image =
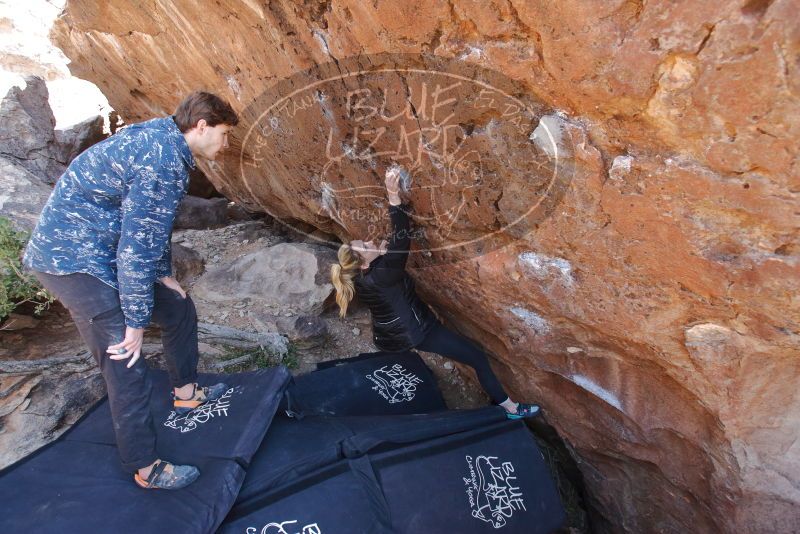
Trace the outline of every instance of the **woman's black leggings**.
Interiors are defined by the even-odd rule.
[[[421,343],[414,347],[419,350],[438,354],[470,366],[475,369],[479,380],[483,388],[488,393],[493,403],[500,404],[509,398],[490,366],[487,355],[466,338],[449,330],[437,322]]]

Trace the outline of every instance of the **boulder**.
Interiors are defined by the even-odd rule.
[[[100,115],[87,119],[66,129],[55,130],[55,134],[58,150],[57,159],[64,164],[67,165],[78,155],[91,146],[103,140],[107,137],[104,131],[104,118]]]
[[[184,197],[175,220],[174,229],[205,229],[217,227],[224,225],[227,221],[227,209],[228,203],[227,199],[221,198],[215,198],[207,199],[188,195]]]
[[[25,77],[26,86],[22,88],[15,86],[11,88],[0,103],[0,155],[20,165],[44,182],[53,185],[65,168],[64,163],[59,159],[60,149],[54,133],[55,119],[48,102],[48,91],[44,79],[34,76]]]
[[[35,227],[42,209],[47,201],[52,191],[50,187],[28,170],[15,159],[0,157],[0,215],[10,219],[17,229],[29,232]]]
[[[250,299],[250,308],[272,309],[291,314],[319,314],[334,288],[329,281],[330,264],[336,259],[331,250],[306,244],[282,243],[277,245],[245,255],[228,265],[222,265],[208,270],[196,283],[192,291],[193,298],[215,303],[222,307],[232,306],[246,298]]]
[[[104,381],[91,356],[87,355],[81,362],[62,365],[56,364],[41,372],[26,374],[0,374],[0,442],[0,469],[12,464],[55,439],[81,417],[97,401],[105,395]]]

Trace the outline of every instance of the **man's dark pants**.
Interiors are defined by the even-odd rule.
[[[106,383],[118,449],[124,468],[131,472],[151,464],[157,459],[155,430],[149,407],[150,390],[145,360],[143,356],[130,368],[126,368],[130,360],[111,360],[107,348],[124,340],[125,324],[117,290],[88,274],[53,275],[35,272],[37,278],[69,311],[81,335],[99,366]],[[189,297],[184,299],[177,292],[155,282],[152,322],[161,327],[164,352],[168,372],[173,388],[196,382],[196,369],[198,360],[197,321],[195,306]]]

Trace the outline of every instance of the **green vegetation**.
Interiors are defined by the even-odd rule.
[[[9,315],[15,308],[24,303],[31,303],[35,305],[35,314],[41,314],[53,302],[54,297],[44,290],[33,276],[24,272],[21,263],[21,254],[28,237],[25,232],[15,231],[8,219],[0,216],[0,321]]]

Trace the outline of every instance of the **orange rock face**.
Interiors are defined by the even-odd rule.
[[[97,84],[129,123],[172,111],[184,93],[202,87],[227,97],[243,116],[227,156],[204,169],[219,191],[240,203],[343,239],[379,235],[386,227],[380,175],[394,160],[411,169],[408,185],[420,252],[411,259],[421,294],[452,324],[494,353],[497,372],[514,397],[538,401],[573,452],[583,473],[598,530],[613,532],[794,532],[800,524],[800,223],[800,33],[798,0],[549,2],[515,0],[271,2],[108,2],[70,1],[52,36],[70,59],[72,72]]]

